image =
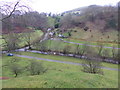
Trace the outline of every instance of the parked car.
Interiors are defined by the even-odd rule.
[[[15,56],[11,53],[8,53],[7,56]]]
[[[69,37],[59,34],[58,37],[61,38],[67,38]]]

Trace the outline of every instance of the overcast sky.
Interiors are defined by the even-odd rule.
[[[27,0],[23,0],[20,2],[24,2],[24,3],[29,5],[32,9],[37,11],[40,12],[45,12],[49,13],[50,12],[55,13],[59,13],[70,10],[81,7],[85,6],[94,5],[92,4],[101,5],[116,5],[120,0],[29,0],[25,1]],[[8,2],[7,1],[11,2],[14,1],[18,1],[16,0],[0,0],[0,2],[2,1],[6,2],[4,1]]]

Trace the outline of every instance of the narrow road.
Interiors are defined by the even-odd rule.
[[[50,40],[60,40],[66,43],[69,43],[79,45],[85,45],[85,44],[81,43],[77,43],[68,41],[62,40],[64,39],[58,39],[54,38]],[[86,44],[86,45],[86,46],[95,47],[101,47],[98,45],[92,45]],[[103,48],[111,48],[111,49],[114,47],[103,46]],[[120,48],[114,48],[115,49],[120,49]]]
[[[83,65],[80,63],[69,62],[56,60],[41,58],[31,56],[21,55],[19,55],[15,54],[15,56],[20,57],[32,59],[42,60],[47,61],[55,62],[68,64],[77,65]],[[111,70],[120,71],[120,70],[114,68],[102,67],[102,69]]]

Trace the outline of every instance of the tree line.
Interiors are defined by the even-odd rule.
[[[67,13],[65,12],[60,14],[44,13],[40,13],[36,11],[24,11],[23,13],[23,10],[13,10],[12,14],[8,15],[4,13],[1,12],[4,20],[2,20],[3,26],[3,31],[6,30],[15,30],[16,28],[16,27],[24,29],[24,28],[29,27],[34,27],[32,28],[43,30],[41,31],[46,32],[47,28],[60,28],[63,32],[68,29],[71,28],[78,27],[86,29],[96,29],[92,27],[91,28],[89,24],[92,24],[95,28],[96,26],[98,30],[105,31],[108,29],[112,29],[117,30],[117,16],[118,18],[117,6],[102,6],[92,5],[85,8],[81,9],[80,8],[80,13],[71,12]],[[5,18],[5,17],[9,17],[10,18]],[[17,5],[18,3],[14,4]]]

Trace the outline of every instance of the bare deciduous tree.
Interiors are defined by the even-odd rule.
[[[70,45],[65,45],[67,46],[64,46],[63,50],[63,54],[67,54],[70,53],[71,47]]]
[[[115,60],[119,60],[118,55],[119,57],[118,53],[118,50],[114,48],[116,47],[113,46],[112,51],[112,58]]]
[[[103,74],[103,72],[101,68],[102,67],[101,63],[101,59],[98,58],[100,57],[96,54],[95,50],[94,52],[90,46],[88,49],[87,47],[86,56],[87,57],[86,60],[84,60],[82,64],[83,68],[82,72],[83,71],[88,73],[99,74]]]
[[[48,50],[48,46],[46,41],[41,41],[43,42],[38,42],[34,44],[34,47],[38,50],[43,51],[47,51]]]
[[[98,55],[101,56],[102,56],[103,47],[104,47],[102,43],[99,43],[97,44],[98,46],[97,50],[98,48]]]
[[[32,42],[31,41],[32,36],[33,38],[32,33],[32,31],[30,31],[25,33],[24,32],[23,37],[24,41],[26,42],[30,50],[31,48],[32,50],[31,46]]]
[[[15,76],[13,77],[17,77],[20,73],[22,73],[23,68],[18,64],[16,63],[12,63],[9,67],[11,71]]]
[[[18,48],[19,48],[19,44],[18,43],[20,42],[20,38],[19,37],[21,36],[14,33],[10,33],[8,34],[3,36],[3,40],[4,39],[6,44],[5,45],[6,48],[8,52],[15,50]]]
[[[102,66],[100,61],[96,60],[91,60],[93,59],[89,60],[84,60],[83,64],[82,62],[82,67],[83,67],[82,71],[89,73],[98,74],[103,74],[103,72],[101,68],[101,66]]]
[[[3,5],[2,3],[0,7],[1,13],[5,14],[4,15],[2,19],[0,21],[4,21],[6,19],[11,17],[15,12],[16,11],[18,10],[23,12],[28,11],[30,11],[30,7],[23,5],[20,4],[21,0],[17,0],[16,2],[4,2]]]
[[[85,53],[87,49],[87,44],[83,44],[85,45],[77,45],[75,50],[75,54],[80,55],[80,58],[82,58],[82,57]]]
[[[110,57],[110,50],[108,49],[104,49],[102,52],[102,58],[105,59],[109,57]]]
[[[13,8],[9,5],[5,5],[1,6],[0,10],[1,8],[3,12],[10,13],[5,17],[0,20],[2,21],[10,17],[11,17],[11,16],[14,12],[15,11],[17,6],[19,3],[19,1],[17,1],[15,5],[14,4]],[[11,11],[8,12],[7,8],[6,10],[7,7],[12,8]]]
[[[27,70],[31,72],[29,73],[32,75],[38,75],[42,73],[44,73],[48,70],[43,67],[43,63],[39,61],[33,60],[31,60],[31,61],[27,68],[29,69]]]

